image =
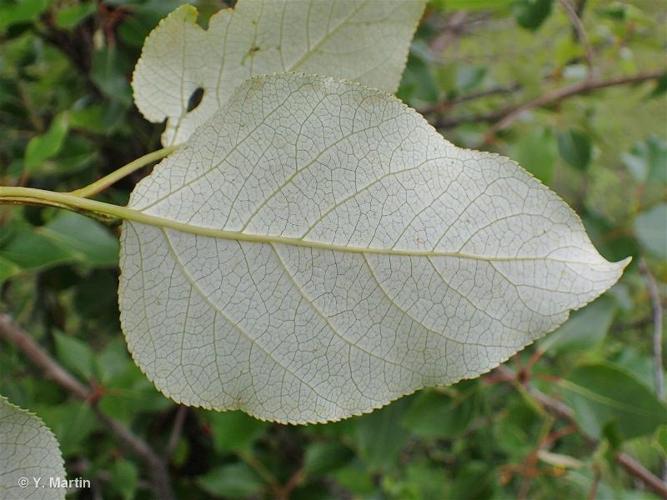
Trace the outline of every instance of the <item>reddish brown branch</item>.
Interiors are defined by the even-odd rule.
[[[560,0],[561,5],[565,11],[573,26],[576,38],[583,47],[585,54],[585,58],[588,69],[588,77],[589,79],[593,77],[595,72],[593,51],[586,32],[579,14],[576,8],[571,4],[570,0]]]
[[[35,365],[41,368],[47,378],[52,380],[79,399],[85,400],[89,400],[93,393],[91,390],[76,379],[68,372],[53,360],[50,357],[34,340],[13,323],[9,316],[4,314],[0,314],[0,337],[19,348]]]
[[[298,470],[294,472],[285,485],[280,487],[276,490],[274,490],[275,498],[277,500],[289,500],[292,494],[293,490],[299,486],[303,482],[305,475],[303,468],[299,468]]]
[[[15,324],[7,314],[0,314],[0,338],[16,346],[32,363],[43,371],[46,377],[52,380],[74,396],[89,403],[104,427],[109,429],[122,443],[145,463],[151,476],[154,491],[158,498],[170,500],[175,498],[172,491],[166,465],[147,443],[135,435],[122,424],[101,412],[94,403],[96,391],[80,382],[55,361],[45,350],[34,341],[32,337]]]
[[[184,424],[187,416],[188,408],[184,406],[179,405],[177,408],[172,429],[167,446],[166,451],[166,455],[169,456],[173,455],[174,451],[175,451],[182,434]]]
[[[514,123],[522,114],[529,110],[555,104],[571,97],[610,87],[641,83],[659,79],[667,73],[666,69],[628,76],[613,78],[604,80],[600,79],[586,80],[564,87],[550,91],[540,96],[517,105],[512,105],[486,114],[465,116],[441,119],[435,123],[436,128],[453,128],[464,123],[494,123],[487,134],[492,135]]]
[[[657,494],[663,498],[667,499],[667,484],[649,471],[633,457],[625,453],[623,452],[616,454],[615,459],[628,473],[638,479]]]
[[[453,98],[445,102],[448,104],[454,105],[490,96],[511,94],[516,92],[522,88],[521,84],[516,83],[506,86],[499,86],[479,91],[461,95]]]
[[[653,334],[652,338],[653,350],[655,388],[658,398],[662,400],[665,396],[662,347],[663,311],[659,290],[656,281],[645,260],[642,258],[639,263],[639,269],[644,278],[651,303],[653,314]]]
[[[417,109],[422,115],[437,114],[435,115],[446,113],[455,106],[467,102],[488,97],[513,94],[522,89],[522,87],[519,83],[515,83],[507,86],[497,86],[486,89],[457,96],[439,101],[434,104],[421,107]]]
[[[655,388],[657,396],[660,400],[664,400],[665,396],[662,346],[663,314],[663,309],[660,294],[657,283],[646,262],[642,257],[639,262],[639,269],[644,278],[652,306],[653,330],[652,340],[654,371]],[[662,479],[667,482],[667,460],[663,460],[662,465]]]

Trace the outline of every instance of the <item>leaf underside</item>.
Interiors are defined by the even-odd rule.
[[[418,114],[390,95],[352,83],[311,75],[282,74],[251,79],[239,87],[226,106],[134,189],[129,206],[146,214],[185,224],[186,232],[133,222],[124,222],[121,255],[120,309],[124,332],[136,362],[161,391],[178,402],[222,410],[239,408],[262,419],[296,423],[330,421],[369,411],[425,386],[447,384],[482,374],[565,321],[569,313],[594,299],[617,280],[626,262],[610,264],[596,252],[575,213],[553,193],[510,160],[496,155],[461,149],[447,142]]]
[[[49,478],[65,478],[64,465],[56,439],[48,428],[35,416],[13,405],[0,395],[0,498],[7,500],[39,499],[48,500],[65,499],[65,488],[50,488]],[[20,480],[28,480],[26,484],[21,487]],[[39,480],[39,485],[35,488],[35,479]]]
[[[147,38],[133,77],[134,102],[148,120],[158,122],[168,119],[162,142],[166,145],[183,142],[223,104],[238,85],[253,75],[290,71],[301,71],[354,80],[393,93],[397,89],[405,63],[410,42],[425,4],[423,0],[239,0],[235,8],[222,10],[210,18],[208,30],[204,30],[196,24],[197,10],[188,5],[175,9]],[[204,91],[202,101],[195,109],[188,111],[190,98],[199,87]]]

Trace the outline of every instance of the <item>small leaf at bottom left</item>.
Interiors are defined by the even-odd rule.
[[[64,480],[65,474],[63,461],[56,438],[38,417],[12,404],[0,395],[0,498],[8,500],[17,500],[27,498],[48,500],[65,498],[65,488],[51,488],[50,478]]]

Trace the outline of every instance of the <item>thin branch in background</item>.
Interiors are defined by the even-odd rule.
[[[616,462],[622,466],[628,473],[636,478],[661,497],[667,500],[667,482],[654,475],[649,471],[639,462],[634,457],[622,452],[616,454],[615,458]]]
[[[526,457],[518,469],[522,477],[519,486],[517,494],[517,500],[525,500],[529,498],[530,489],[535,479],[539,474],[538,464],[540,451],[551,446],[551,445],[557,438],[552,441],[549,437],[552,433],[551,429],[554,421],[547,423],[548,427],[547,432],[539,441],[537,445]]]
[[[92,399],[93,391],[80,382],[51,358],[31,337],[17,326],[7,314],[0,314],[0,338],[16,346],[20,350],[37,366],[42,369],[46,378],[52,380],[74,396],[85,401]]]
[[[570,0],[560,0],[560,4],[566,12],[573,26],[578,41],[584,49],[586,64],[588,68],[588,73],[587,78],[592,79],[595,75],[594,55],[593,50],[584,27],[576,8],[571,4]]]
[[[165,462],[157,455],[147,443],[129,431],[124,425],[101,412],[95,404],[95,397],[96,391],[80,382],[68,372],[41,347],[33,340],[31,336],[16,325],[8,315],[0,313],[0,337],[9,343],[14,345],[35,365],[43,371],[47,378],[52,380],[76,397],[91,404],[92,409],[105,428],[109,429],[123,444],[144,462],[151,477],[151,484],[158,499],[171,500],[175,498],[170,485],[170,480]]]
[[[515,386],[520,385],[547,411],[553,415],[579,428],[574,411],[566,404],[542,392],[528,382],[521,383],[516,372],[502,364],[491,373],[491,378],[487,377],[485,380],[493,382],[507,382]],[[660,496],[667,499],[667,483],[655,475],[630,455],[624,452],[617,452],[614,460],[623,467],[625,471],[639,481],[646,487]],[[596,440],[581,432],[582,437],[593,447],[598,444]]]
[[[450,16],[440,34],[431,41],[430,48],[435,54],[440,55],[463,33],[466,20],[468,16],[468,13],[463,11],[457,11]]]
[[[295,471],[284,486],[282,486],[279,490],[275,492],[275,500],[290,500],[293,490],[299,486],[303,480],[305,476],[304,469],[301,467]]]
[[[435,127],[441,129],[450,129],[466,123],[494,123],[486,136],[491,137],[497,132],[511,125],[525,112],[535,108],[556,104],[571,97],[610,87],[625,85],[638,84],[658,79],[667,74],[667,68],[664,69],[622,77],[607,79],[598,79],[581,81],[571,85],[550,91],[538,97],[519,104],[513,105],[485,114],[464,116],[442,119],[435,121]]]
[[[240,450],[235,454],[244,462],[255,471],[260,478],[267,484],[273,493],[273,497],[279,497],[279,493],[282,489],[281,485],[271,472],[266,466],[251,453],[246,450]]]
[[[663,359],[662,350],[663,309],[657,283],[648,266],[643,257],[639,262],[639,270],[644,278],[651,303],[653,314],[653,333],[652,340],[653,350],[654,372],[655,385],[656,393],[659,399],[664,400],[665,396]]]
[[[645,73],[641,73],[626,77],[621,77],[604,80],[586,80],[558,89],[551,91],[517,106],[511,106],[500,112],[499,118],[487,133],[487,137],[493,137],[497,132],[506,128],[512,124],[524,113],[529,110],[550,105],[556,104],[568,98],[578,95],[586,94],[593,91],[611,87],[632,84],[636,84],[661,78],[667,72],[667,68],[662,70]]]
[[[188,408],[182,405],[178,405],[175,416],[174,421],[173,427],[168,441],[166,454],[168,457],[172,456],[176,448],[181,437],[183,428],[188,412]]]
[[[594,476],[592,484],[588,496],[588,500],[596,500],[598,491],[599,484],[601,479],[601,474],[599,469],[597,466],[593,465],[594,472]]]
[[[664,401],[665,397],[663,356],[662,351],[663,309],[660,295],[657,283],[646,262],[642,257],[639,262],[639,269],[644,279],[651,302],[652,310],[653,324],[652,347],[653,353],[655,388],[658,398]],[[662,460],[662,479],[667,482],[667,460]]]
[[[442,114],[446,113],[453,107],[460,104],[487,97],[512,94],[522,89],[521,83],[513,83],[515,84],[504,86],[497,86],[475,92],[465,94],[442,100],[432,105],[421,107],[417,109],[422,115],[433,114]]]
[[[493,87],[488,89],[461,95],[446,101],[449,104],[453,105],[495,95],[505,95],[514,93],[522,89],[522,85],[519,83],[515,83],[510,85]]]

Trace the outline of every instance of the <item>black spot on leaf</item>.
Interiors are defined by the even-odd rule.
[[[201,102],[203,98],[204,93],[204,89],[201,87],[197,87],[199,88],[195,89],[189,98],[188,102],[187,111],[190,112],[197,108]]]

